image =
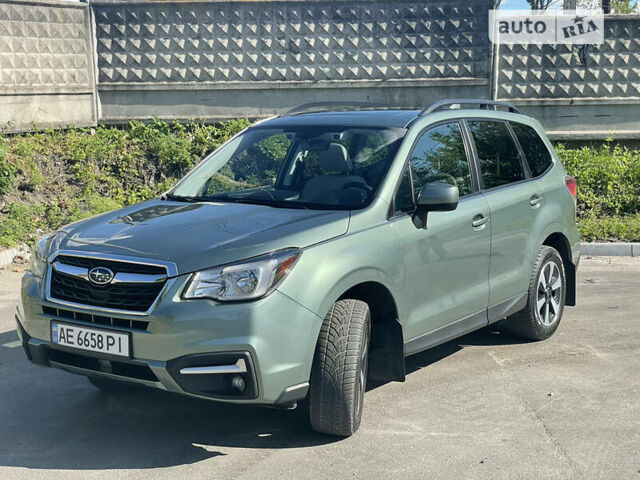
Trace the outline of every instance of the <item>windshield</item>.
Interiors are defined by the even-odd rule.
[[[309,127],[268,128],[260,127],[249,129],[209,156],[167,195],[170,199],[190,201],[213,201],[261,204],[289,208],[351,209],[364,207],[372,200],[394,157],[407,130],[396,128],[327,127]]]

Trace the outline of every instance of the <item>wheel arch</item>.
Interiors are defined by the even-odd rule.
[[[557,231],[547,235],[545,239],[541,244],[552,247],[558,251],[562,258],[565,269],[566,281],[567,285],[565,297],[565,305],[572,306],[576,306],[576,267],[572,261],[572,253],[570,243],[568,239],[563,233]]]
[[[379,249],[364,248],[360,249],[344,248],[339,245],[327,245],[323,248],[314,248],[302,255],[301,261],[278,289],[281,292],[317,316],[319,321],[309,342],[313,341],[315,348],[322,324],[333,304],[340,299],[351,298],[366,302],[371,309],[373,334],[376,343],[372,361],[370,357],[371,378],[390,380],[404,380],[404,341],[402,321],[405,314],[399,301],[401,296],[402,273],[397,265],[390,262],[384,262],[383,268],[371,264],[371,257],[383,254]],[[391,365],[383,369],[385,363]],[[330,255],[331,261],[325,261]]]
[[[402,327],[399,321],[397,305],[394,297],[390,290],[383,284],[377,281],[365,281],[352,286],[342,293],[338,299],[355,299],[363,301],[368,304],[371,315],[371,336],[369,366],[369,377],[374,380],[383,382],[390,381],[405,381],[404,344]]]

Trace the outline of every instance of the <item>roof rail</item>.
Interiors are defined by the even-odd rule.
[[[363,108],[394,108],[389,105],[374,103],[345,101],[338,102],[319,102],[309,103],[297,106],[278,115],[280,117],[310,112],[319,109],[328,109],[334,107],[348,107],[352,109]]]
[[[507,108],[510,113],[520,113],[518,109],[512,104],[508,102],[492,100],[478,99],[443,99],[435,102],[421,112],[420,117],[454,105],[458,105],[461,107],[464,105],[477,105],[477,109],[491,110],[498,110],[497,106]]]

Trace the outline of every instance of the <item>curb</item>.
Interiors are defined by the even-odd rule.
[[[11,248],[11,249],[0,251],[0,269],[12,263],[15,257],[19,255],[28,256],[30,252],[28,248],[23,245],[23,246]]]
[[[581,243],[580,245],[581,255],[598,256],[621,256],[640,257],[640,243]]]

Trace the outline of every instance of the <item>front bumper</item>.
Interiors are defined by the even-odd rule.
[[[92,313],[99,317],[102,312],[65,306],[45,300],[39,278],[28,273],[22,281],[22,301],[16,316],[18,331],[27,355],[34,363],[63,369],[77,374],[107,377],[197,397],[241,403],[290,404],[306,395],[315,347],[322,319],[277,290],[259,301],[231,304],[216,303],[208,300],[183,300],[179,296],[189,276],[177,277],[164,293],[151,313],[145,316],[118,315],[113,325],[96,325],[90,321]],[[132,358],[128,360],[105,358],[91,352],[65,349],[51,343],[51,320],[99,328],[131,332]],[[241,392],[237,387],[237,376],[241,377],[245,387]],[[193,374],[196,367],[213,367],[202,373]],[[235,365],[242,365],[241,370],[230,369]]]

